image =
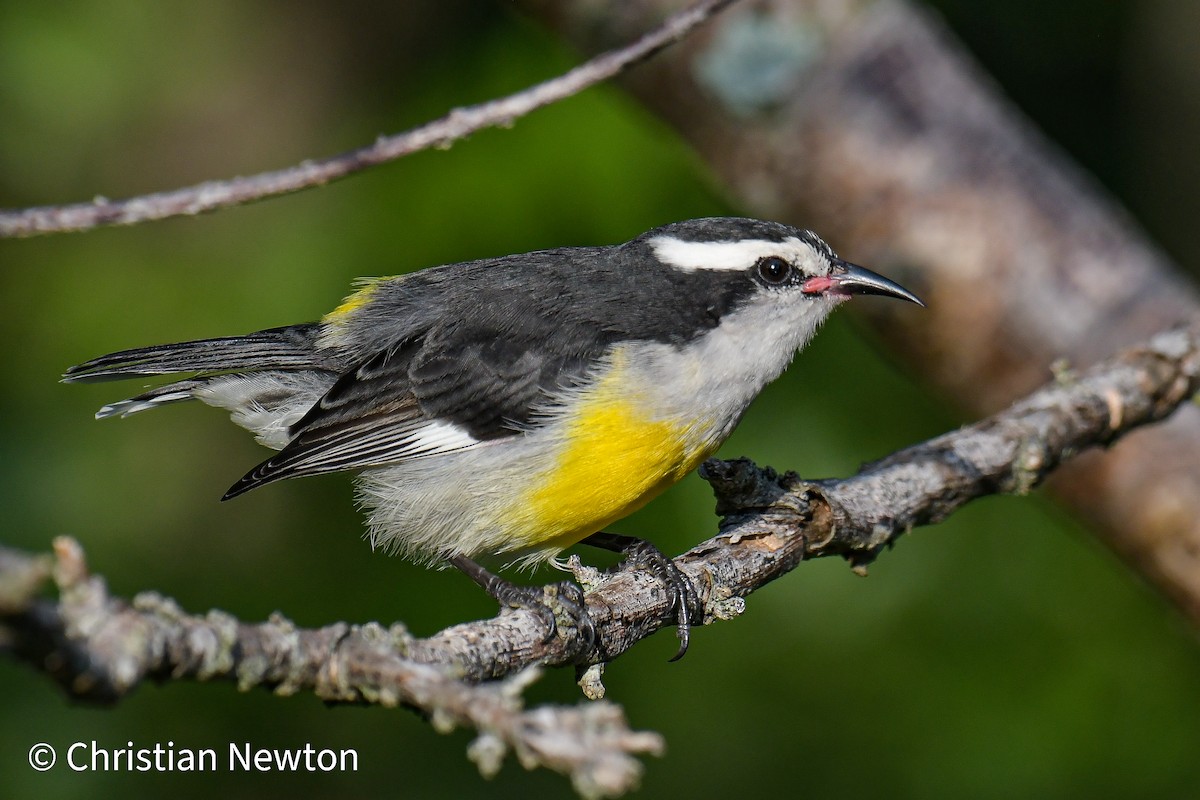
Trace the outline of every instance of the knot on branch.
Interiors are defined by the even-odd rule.
[[[807,517],[809,496],[805,493],[810,486],[791,470],[781,475],[771,467],[760,467],[750,459],[742,457],[731,460],[709,459],[700,467],[699,474],[712,488],[717,501],[716,512],[718,516],[727,517],[746,512],[766,512],[778,510]]]
[[[1138,360],[1155,359],[1158,375],[1142,382],[1145,390],[1151,395],[1153,407],[1152,415],[1156,420],[1168,416],[1185,399],[1195,393],[1200,385],[1200,353],[1197,349],[1197,343],[1200,338],[1200,322],[1195,322],[1190,325],[1177,328],[1155,336],[1144,349],[1135,349],[1127,355],[1136,368]]]

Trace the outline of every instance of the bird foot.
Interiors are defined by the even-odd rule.
[[[473,580],[504,608],[527,609],[539,617],[546,629],[543,643],[549,642],[557,634],[561,621],[576,630],[581,641],[590,649],[595,644],[596,634],[594,623],[587,610],[583,590],[574,582],[566,580],[540,586],[531,586],[512,583],[487,570],[475,562],[463,556],[454,556],[449,562]]]
[[[703,620],[703,608],[694,585],[688,576],[666,555],[652,543],[639,538],[605,532],[600,532],[583,539],[584,543],[624,555],[625,561],[648,571],[666,585],[672,608],[676,611],[677,633],[680,643],[678,651],[669,661],[673,662],[679,660],[686,654],[690,641],[690,629],[692,622]]]

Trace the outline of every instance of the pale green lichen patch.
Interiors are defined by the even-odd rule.
[[[1016,458],[1013,463],[1012,474],[1012,493],[1019,495],[1025,495],[1032,491],[1039,483],[1046,468],[1044,445],[1036,440],[1031,440],[1022,444]]]
[[[694,67],[696,79],[735,115],[746,117],[778,107],[795,88],[807,69],[823,50],[823,43],[817,31],[798,20],[782,24],[777,16],[758,13],[746,13],[732,19],[722,27],[707,49],[696,61]]]
[[[606,689],[602,681],[605,663],[596,663],[589,666],[579,678],[578,683],[585,697],[590,700],[600,700],[604,698]]]

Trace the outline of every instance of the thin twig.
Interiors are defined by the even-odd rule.
[[[677,41],[734,0],[704,0],[672,16],[655,29],[628,45],[602,54],[560,76],[528,88],[513,95],[453,110],[442,118],[397,135],[379,137],[373,144],[334,156],[252,176],[205,182],[189,187],[113,201],[99,196],[91,202],[59,206],[46,206],[0,212],[0,237],[25,237],[50,233],[83,231],[106,225],[129,225],[181,215],[193,215],[323,185],[370,167],[430,148],[444,148],[483,128],[509,125],[530,112],[566,98],[618,74]]]

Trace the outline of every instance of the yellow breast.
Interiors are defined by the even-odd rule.
[[[562,423],[565,429],[564,443],[553,467],[535,477],[528,492],[520,500],[512,519],[523,529],[512,533],[526,540],[526,546],[547,549],[563,549],[636,510],[695,468],[716,447],[703,445],[704,436],[696,436],[697,421],[676,422],[651,419],[645,411],[645,397],[630,391],[626,361],[618,352],[611,367]]]

